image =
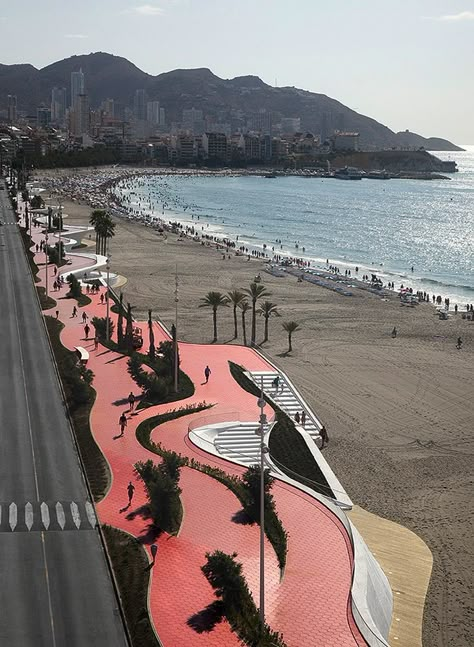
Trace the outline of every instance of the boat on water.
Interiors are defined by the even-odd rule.
[[[263,176],[263,177],[267,179],[273,179],[277,177],[277,175],[273,173],[268,173]]]
[[[390,179],[390,175],[385,169],[383,170],[373,170],[368,172],[365,177],[369,179],[377,179],[386,180]]]
[[[346,166],[346,167],[334,170],[334,176],[336,179],[351,180],[361,180],[363,176],[363,172],[358,169],[354,167],[350,167]]]

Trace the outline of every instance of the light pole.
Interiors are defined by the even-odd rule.
[[[58,198],[58,203],[59,207],[58,214],[58,239],[59,243],[58,248],[59,248],[58,259],[58,265],[61,263],[63,255],[62,252],[61,229],[62,231],[62,198]]]
[[[179,286],[177,269],[177,265],[176,263],[175,282],[175,329],[174,352],[174,390],[176,394],[178,391],[178,328],[178,313],[179,293],[178,288]]]
[[[260,441],[260,553],[259,557],[260,563],[260,586],[259,617],[262,630],[265,623],[265,572],[264,568],[265,552],[265,546],[264,542],[265,536],[265,529],[264,525],[265,521],[264,512],[265,495],[264,478],[264,456],[266,449],[264,442],[264,437],[265,427],[267,423],[267,418],[264,412],[264,408],[266,405],[263,392],[263,375],[261,378],[261,392],[257,403],[260,409],[259,423],[260,423],[259,429]]]
[[[48,238],[49,240],[48,234],[48,230],[46,230],[45,239],[45,268],[45,283],[46,295],[48,298]]]
[[[109,282],[110,274],[109,276],[110,268],[110,262],[111,256],[109,253],[106,260],[107,279],[106,280],[107,284],[106,299],[106,342],[109,342],[110,333],[109,314]]]

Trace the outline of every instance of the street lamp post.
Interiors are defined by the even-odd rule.
[[[257,402],[260,409],[260,413],[259,420],[260,424],[259,428],[260,440],[260,553],[259,557],[260,563],[260,588],[259,611],[260,624],[263,630],[265,622],[265,572],[264,568],[265,554],[265,529],[264,525],[265,521],[264,510],[265,497],[264,478],[264,456],[266,449],[264,442],[264,437],[265,427],[267,423],[267,418],[264,412],[264,408],[266,404],[263,391],[263,375],[261,378],[261,390],[260,397]]]
[[[110,263],[111,256],[109,253],[106,260],[107,279],[106,280],[107,284],[106,299],[106,341],[109,342],[110,334],[109,311],[109,295]]]
[[[48,236],[48,232],[46,229],[45,240],[45,284],[46,296],[48,296],[48,242],[49,238]]]
[[[175,282],[175,328],[174,351],[174,392],[177,393],[178,391],[178,371],[179,373],[178,364],[178,309],[179,297],[178,286],[179,286],[177,269],[177,265],[176,263]]]

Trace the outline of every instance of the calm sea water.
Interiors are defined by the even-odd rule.
[[[287,177],[268,179],[260,177],[215,177],[181,176],[149,177],[136,189],[141,203],[160,216],[162,202],[179,215],[181,221],[191,222],[204,231],[234,238],[239,234],[239,242],[257,247],[265,243],[276,252],[306,257],[318,264],[325,264],[326,259],[344,269],[359,266],[359,275],[363,269],[385,276],[399,285],[403,283],[463,303],[474,303],[474,145],[459,153],[437,153],[440,158],[457,160],[459,172],[450,176],[450,180],[364,180],[355,182],[326,179]],[[282,240],[282,250],[276,241]]]

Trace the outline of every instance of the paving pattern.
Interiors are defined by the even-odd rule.
[[[139,513],[146,500],[141,482],[134,480],[133,465],[140,460],[161,460],[139,445],[135,436],[136,427],[144,419],[177,407],[204,401],[214,404],[213,412],[220,415],[239,410],[242,420],[253,421],[258,413],[255,398],[240,388],[229,373],[228,360],[233,361],[254,372],[275,370],[263,358],[248,348],[236,346],[209,346],[180,343],[181,366],[195,384],[195,395],[187,400],[138,412],[128,412],[127,394],[139,391],[127,372],[127,359],[100,346],[95,351],[93,342],[85,339],[81,317],[71,318],[72,302],[63,298],[66,287],[55,293],[50,289],[51,296],[58,299],[59,318],[65,325],[62,335],[62,343],[71,349],[82,345],[90,354],[88,365],[94,372],[94,385],[98,394],[90,417],[93,433],[112,470],[111,489],[97,507],[100,521],[122,529],[139,538],[147,550],[156,538],[150,534],[149,522]],[[275,553],[266,541],[266,618],[273,629],[282,632],[288,647],[341,647],[366,644],[354,623],[350,610],[350,593],[352,570],[352,550],[344,527],[323,505],[285,483],[276,483],[273,491],[278,513],[289,536],[289,548],[285,572],[281,580]],[[216,599],[200,568],[205,562],[205,553],[217,549],[237,553],[254,599],[258,601],[258,527],[239,523],[240,504],[234,495],[215,479],[190,468],[182,468],[180,483],[184,513],[183,523],[178,537],[163,535],[157,540],[158,554],[151,576],[149,605],[154,625],[164,647],[233,647],[240,643],[225,620],[209,632],[199,633],[191,625],[202,618],[198,614]],[[188,424],[207,413],[203,412],[168,422],[154,430],[151,438],[165,447],[209,465],[218,466],[230,474],[242,475],[243,468],[211,455],[194,446],[188,439]],[[91,304],[85,308],[89,318],[105,315],[105,305],[100,303],[99,295],[93,295]],[[125,411],[128,422],[124,435],[118,439],[118,418]],[[133,479],[136,489],[131,506],[127,506],[127,483]],[[158,326],[155,330],[155,345],[168,337]],[[203,368],[208,363],[212,371],[208,385],[204,383]],[[40,269],[39,278],[44,281],[44,269]]]

